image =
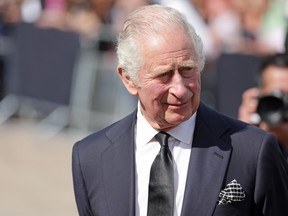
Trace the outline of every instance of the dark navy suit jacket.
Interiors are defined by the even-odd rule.
[[[288,167],[273,136],[255,127],[215,112],[203,104],[200,104],[197,115],[194,135],[181,216],[234,216],[266,215],[273,216],[288,216]],[[80,216],[135,216],[135,166],[134,143],[134,128],[136,120],[136,111],[130,115],[108,127],[77,142],[73,148],[72,164],[75,195],[78,209]],[[239,183],[245,192],[245,200],[218,206],[219,193],[234,179]]]

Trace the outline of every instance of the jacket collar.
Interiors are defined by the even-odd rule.
[[[229,128],[227,122],[219,115],[201,103],[197,115],[194,136],[191,153],[182,210],[182,215],[190,215],[192,211],[196,215],[212,215],[214,209],[216,205],[229,160],[231,149],[229,142],[223,142],[221,138]],[[123,120],[111,127],[108,131],[106,135],[111,141],[112,145],[104,153],[102,157],[103,171],[107,201],[109,207],[110,215],[127,215],[131,216],[135,215],[135,167],[134,144],[134,130],[136,119],[136,111]],[[206,207],[203,209],[203,202]]]

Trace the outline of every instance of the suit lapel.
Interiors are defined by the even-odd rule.
[[[181,215],[185,216],[188,215],[212,215],[220,192],[230,156],[231,149],[230,145],[221,141],[219,137],[229,128],[221,118],[214,116],[213,112],[208,109],[201,104],[198,111],[190,160],[182,211]],[[106,135],[111,141],[111,145],[102,155],[103,180],[105,187],[105,195],[109,209],[109,215],[130,216],[135,215],[135,177],[134,128],[136,116],[136,111],[134,114],[116,126],[112,127]]]
[[[229,160],[230,156],[231,148],[229,144],[226,144],[218,138],[228,129],[225,122],[221,118],[215,117],[202,105],[198,112],[197,117],[190,159],[189,170],[187,176],[186,186],[181,216],[192,215],[212,215],[217,202]],[[212,124],[209,122],[216,123],[216,125],[210,125]]]
[[[134,143],[134,127],[135,119],[130,118],[129,121],[124,122],[116,127],[114,127],[107,133],[107,137],[111,140],[112,144],[110,148],[102,154],[102,158],[103,176],[103,180],[105,187],[105,193],[109,209],[109,215],[114,216],[114,215],[125,216],[133,216],[135,209],[134,205],[135,195],[134,191],[135,177]]]

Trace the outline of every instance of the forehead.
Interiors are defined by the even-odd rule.
[[[263,73],[263,90],[266,92],[270,92],[276,89],[282,90],[283,91],[288,92],[288,68],[284,68],[275,66],[270,66],[266,68]]]
[[[159,60],[164,61],[170,61],[179,58],[183,60],[188,59],[192,59],[196,58],[194,47],[191,38],[184,31],[178,30],[180,31],[170,30],[165,30],[158,34],[153,34],[147,41],[147,38],[141,42],[141,48],[142,46],[141,52],[144,62],[144,64],[148,64],[155,61]]]

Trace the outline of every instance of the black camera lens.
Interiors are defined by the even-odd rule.
[[[270,95],[259,98],[257,110],[262,122],[266,122],[269,126],[274,126],[286,120],[285,115],[285,114],[287,110],[287,102],[286,100],[287,96],[282,93],[277,92]]]

